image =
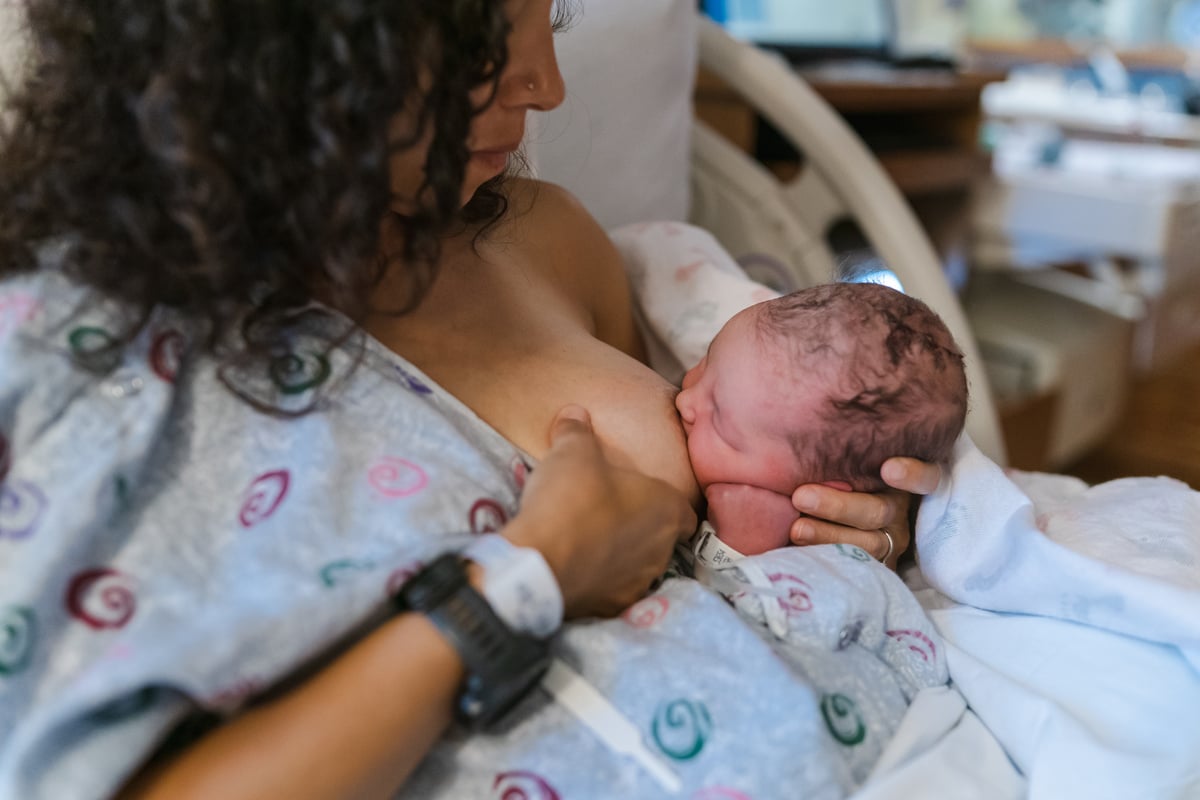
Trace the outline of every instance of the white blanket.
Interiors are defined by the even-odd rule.
[[[922,502],[916,533],[920,570],[909,580],[948,643],[952,680],[1029,781],[1031,798],[1200,798],[1200,494],[1169,478],[1124,479],[1090,487],[1069,477],[1001,470],[964,437],[957,449],[953,468],[937,491]]]

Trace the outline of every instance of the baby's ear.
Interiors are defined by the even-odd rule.
[[[852,492],[854,488],[848,482],[837,480],[832,481],[825,481],[820,484],[821,485],[836,489],[841,491]]]

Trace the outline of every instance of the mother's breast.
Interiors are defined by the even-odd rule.
[[[592,372],[577,383],[579,402],[591,411],[595,430],[611,460],[666,481],[680,490],[697,506],[700,495],[687,454],[686,440],[674,403],[677,389],[645,366],[631,359],[631,368],[626,371],[614,371],[605,374]]]
[[[451,374],[433,376],[508,439],[535,458],[541,458],[549,446],[549,426],[560,409],[569,404],[580,404],[590,412],[596,433],[609,459],[618,464],[664,480],[685,494],[696,507],[701,496],[688,460],[685,437],[674,405],[676,388],[640,362],[581,331],[531,348],[489,354],[492,368],[467,380],[458,380]]]

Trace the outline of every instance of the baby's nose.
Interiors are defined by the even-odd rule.
[[[675,400],[675,405],[683,421],[689,425],[694,423],[695,419],[695,408],[692,399],[692,392],[688,389],[684,389],[677,393]]]

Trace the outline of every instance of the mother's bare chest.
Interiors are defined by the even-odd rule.
[[[549,445],[548,431],[555,415],[566,404],[580,404],[590,411],[595,429],[611,460],[665,479],[693,497],[696,491],[674,405],[675,388],[643,364],[595,337],[588,312],[544,282],[513,281],[457,292],[449,303],[445,293],[434,297],[418,313],[372,332],[387,346],[408,359],[508,439],[535,458],[541,458]]]

